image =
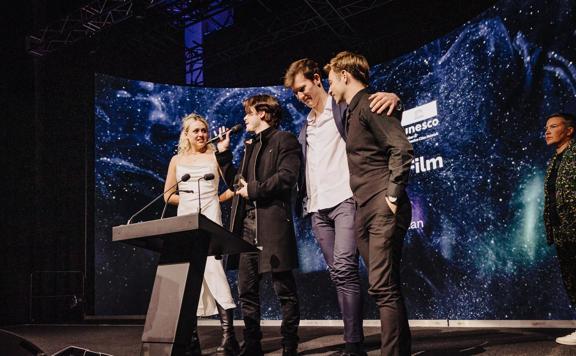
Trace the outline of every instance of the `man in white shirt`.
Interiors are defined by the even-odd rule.
[[[350,186],[346,147],[345,103],[341,105],[337,104],[324,88],[321,79],[321,69],[315,61],[306,58],[293,62],[289,67],[284,78],[284,85],[292,90],[299,100],[311,109],[300,133],[298,139],[301,145],[304,158],[300,175],[298,208],[302,208],[302,216],[310,215],[313,232],[325,258],[331,278],[336,287],[339,305],[344,324],[345,355],[366,355],[362,345],[364,337],[362,327],[362,302],[358,269],[359,263],[357,246],[354,228],[355,204]],[[374,93],[371,98],[371,109],[380,113],[387,110],[389,114],[402,107],[398,97],[390,93]]]

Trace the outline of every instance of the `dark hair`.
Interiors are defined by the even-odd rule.
[[[253,106],[256,112],[265,112],[264,120],[272,127],[276,128],[281,120],[281,109],[280,105],[278,101],[275,97],[265,94],[261,94],[259,95],[255,95],[244,100],[242,104],[243,104],[246,113],[249,114],[250,112],[250,108]]]
[[[575,131],[576,129],[576,118],[573,114],[561,112],[557,112],[550,115],[546,117],[546,121],[547,121],[551,118],[555,117],[559,117],[563,119],[564,120],[567,127],[572,127]]]
[[[294,83],[294,79],[297,74],[302,73],[305,78],[312,81],[314,80],[314,75],[317,74],[321,78],[321,71],[318,63],[311,59],[307,58],[303,58],[292,63],[287,70],[284,77],[284,87],[291,88]]]

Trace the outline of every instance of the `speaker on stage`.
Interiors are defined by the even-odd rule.
[[[111,356],[113,355],[98,352],[74,346],[69,346],[64,349],[60,350],[51,356]]]
[[[9,331],[3,330],[0,329],[0,350],[2,355],[19,356],[48,356],[42,350],[31,342],[16,334]]]

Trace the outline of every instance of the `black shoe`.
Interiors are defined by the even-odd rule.
[[[263,356],[264,354],[262,350],[261,343],[259,342],[260,341],[256,342],[250,341],[252,342],[244,342],[241,347],[239,356]]]
[[[341,356],[367,356],[367,353],[365,352],[359,352],[361,353],[353,352],[349,352],[345,350],[338,355]]]
[[[239,355],[240,351],[240,347],[235,337],[236,336],[233,336],[229,338],[224,335],[222,341],[221,345],[217,347],[217,353],[222,354],[226,356],[235,356]]]
[[[234,328],[233,323],[233,309],[225,310],[221,305],[217,304],[222,330],[222,340],[221,345],[217,347],[217,353],[226,355],[227,356],[236,356],[240,353],[240,348],[235,336]]]
[[[344,351],[340,354],[343,356],[367,356],[367,354],[365,351],[361,342],[356,342],[358,343],[347,343],[346,342]]]
[[[289,345],[291,346],[286,345],[284,346],[283,347],[282,356],[298,356],[297,345]]]

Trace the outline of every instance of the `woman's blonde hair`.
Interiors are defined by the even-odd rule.
[[[182,127],[179,140],[177,151],[178,154],[182,154],[194,149],[190,142],[188,138],[186,137],[189,131],[191,124],[196,121],[203,123],[206,128],[207,132],[209,132],[209,124],[205,118],[195,113],[193,113],[186,116],[182,119]],[[210,144],[207,147],[207,151],[215,151],[214,145]]]

